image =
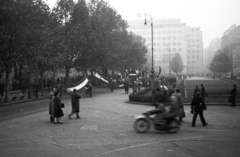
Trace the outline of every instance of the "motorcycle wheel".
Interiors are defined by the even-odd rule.
[[[171,133],[175,133],[179,131],[180,129],[180,123],[177,121],[172,121],[169,127],[168,132]]]
[[[139,119],[134,122],[134,126],[133,126],[135,131],[139,133],[143,133],[147,132],[150,128],[150,123],[145,119]]]

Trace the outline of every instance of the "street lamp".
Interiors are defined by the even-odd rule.
[[[147,14],[145,14],[145,18],[144,25],[147,25],[148,22],[151,26],[151,34],[152,48],[151,47],[152,51],[152,65],[151,74],[152,82],[151,87],[153,88],[154,79],[154,75],[153,60],[153,20],[151,15]],[[152,21],[148,21],[146,18],[146,16],[150,16],[151,20]]]

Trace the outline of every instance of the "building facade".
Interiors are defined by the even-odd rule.
[[[174,55],[174,54],[179,53],[182,59],[184,67],[183,73],[193,73],[202,72],[203,64],[203,51],[202,32],[199,27],[188,27],[185,23],[181,23],[181,19],[161,19],[155,20],[154,18],[153,23],[153,63],[155,71],[160,65],[163,73],[169,73],[169,65],[170,61]],[[138,19],[136,20],[129,20],[128,22],[129,26],[128,30],[133,32],[134,34],[139,35],[146,39],[146,45],[148,49],[147,63],[148,69],[151,69],[152,59],[152,51],[151,24],[144,25],[144,19]]]
[[[232,67],[231,75],[237,76],[240,77],[240,62],[239,64],[240,56],[240,24],[239,26],[235,26],[237,25],[235,24],[230,27],[223,33],[221,46],[223,47],[221,48],[227,50],[228,53],[231,61]]]

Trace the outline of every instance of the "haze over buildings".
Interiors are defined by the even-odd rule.
[[[153,48],[154,52],[153,57],[153,64],[155,69],[161,66],[163,73],[169,73],[169,61],[176,53],[180,54],[183,62],[184,68],[183,73],[193,73],[202,72],[203,65],[202,58],[203,51],[202,32],[200,27],[191,27],[184,23],[181,23],[181,19],[155,19],[153,26]],[[128,20],[129,26],[129,30],[136,34],[141,36],[146,39],[146,45],[149,51],[147,56],[148,60],[147,67],[148,65],[148,69],[151,69],[151,60],[152,52],[151,48],[152,48],[151,28],[150,24],[148,25],[143,25],[143,20],[138,19],[136,20]]]

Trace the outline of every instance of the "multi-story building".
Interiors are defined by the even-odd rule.
[[[240,78],[240,66],[239,62],[240,56],[240,25],[238,26],[235,25],[237,24],[234,24],[223,33],[221,46],[223,47],[221,48],[227,50],[228,53],[231,61],[232,67],[231,75],[238,75]]]
[[[184,67],[183,73],[193,73],[202,71],[203,44],[202,39],[202,33],[200,28],[193,28],[188,26],[187,27],[185,23],[181,23],[181,19],[161,19],[155,20],[154,18],[153,23],[153,64],[155,69],[161,66],[163,73],[169,73],[169,62],[175,53],[179,53],[182,59]],[[138,20],[128,20],[129,27],[128,29],[134,33],[141,36],[146,39],[146,45],[149,50],[147,58],[148,58],[147,66],[151,69],[152,57],[152,50],[151,25],[144,25],[144,19]]]
[[[221,38],[217,38],[217,37],[213,39],[212,40],[209,45],[205,50],[204,57],[204,66],[205,70],[203,71],[210,72],[209,67],[210,69],[210,64],[212,61],[217,51],[221,49],[221,40],[222,42]]]

